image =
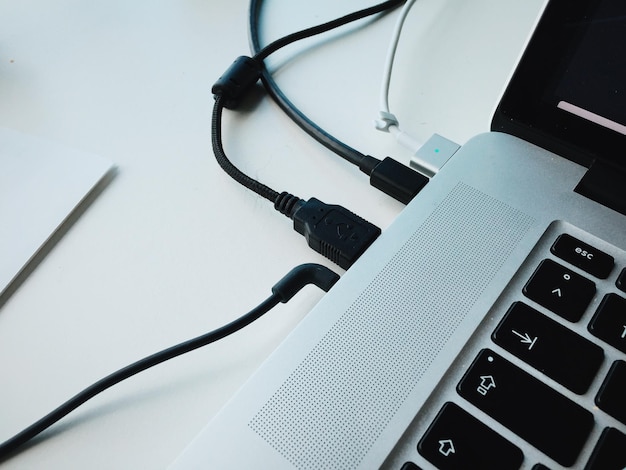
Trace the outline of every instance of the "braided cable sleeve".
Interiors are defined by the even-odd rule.
[[[246,175],[233,165],[226,155],[223,148],[221,126],[222,128],[222,116],[224,105],[222,96],[216,96],[212,116],[212,142],[215,158],[222,169],[237,182],[273,203],[277,200],[279,193],[276,191]]]

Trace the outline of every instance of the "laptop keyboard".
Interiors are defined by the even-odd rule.
[[[486,323],[488,341],[473,345],[474,362],[458,368],[455,397],[440,404],[416,444],[419,455],[438,469],[543,469],[573,467],[593,470],[626,469],[626,262],[581,239],[585,234],[574,236],[559,229],[558,233],[547,233],[543,246],[536,250],[530,262],[513,288],[519,292],[507,298],[508,306],[502,305],[503,316]],[[401,469],[420,469],[416,463],[408,462]]]

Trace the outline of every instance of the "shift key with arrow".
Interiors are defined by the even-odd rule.
[[[575,393],[583,395],[587,391],[598,371],[604,359],[604,353],[600,347],[527,305],[521,302],[516,302],[511,307],[492,335],[493,341],[517,357]]]
[[[489,349],[485,349],[480,352],[456,387],[459,395],[511,431],[563,466],[570,467],[575,464],[594,427],[594,416],[590,411],[575,403],[553,388]],[[485,376],[492,376],[496,385],[485,394],[481,393],[479,389]],[[457,468],[486,468],[483,466],[465,465]],[[540,337],[533,350],[539,346]]]

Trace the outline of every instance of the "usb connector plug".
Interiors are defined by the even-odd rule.
[[[370,177],[370,184],[374,187],[404,204],[408,204],[413,198],[429,181],[427,177],[391,158],[386,156],[382,161],[370,156],[365,156],[359,166],[360,170],[365,173]]]
[[[275,204],[275,209],[294,220],[294,230],[303,235],[310,247],[346,270],[359,258],[381,233],[380,228],[339,205],[329,205],[315,198],[305,201],[287,193],[282,193]]]

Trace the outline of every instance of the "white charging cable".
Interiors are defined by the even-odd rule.
[[[379,117],[374,122],[376,129],[392,134],[398,143],[410,150],[413,155],[410,163],[411,167],[429,178],[433,177],[458,149],[459,145],[437,134],[433,134],[425,143],[400,129],[398,118],[390,111],[389,100],[390,85],[394,62],[401,34],[408,15],[416,0],[407,0],[402,9],[397,19],[387,53],[380,93],[380,106]]]

